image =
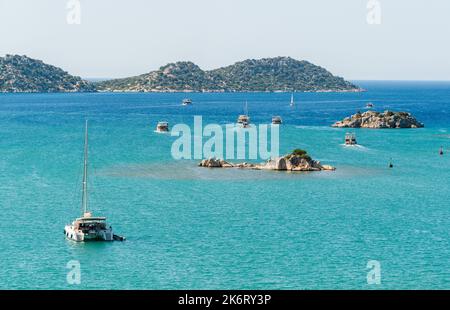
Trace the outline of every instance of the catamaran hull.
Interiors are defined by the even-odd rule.
[[[103,230],[96,232],[84,233],[79,231],[75,231],[72,226],[66,226],[64,230],[64,233],[67,239],[77,242],[98,241],[114,241],[114,235],[112,231],[113,230]]]

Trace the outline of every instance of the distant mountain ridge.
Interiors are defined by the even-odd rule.
[[[340,77],[335,76],[325,69],[306,61],[299,61],[289,57],[277,57],[275,58],[266,58],[257,60],[251,59],[236,63],[232,65],[208,71],[203,70],[192,62],[178,62],[168,64],[155,71],[137,76],[100,82],[96,84],[98,91],[168,92],[255,92],[294,91],[317,92],[357,92],[363,90]]]
[[[34,93],[39,92],[43,93],[62,92],[90,92],[95,91],[95,85],[83,80],[79,77],[73,76],[61,69],[51,65],[46,64],[42,61],[30,58],[26,56],[14,55],[7,55],[4,57],[0,57],[0,92],[29,92]]]
[[[59,68],[26,56],[12,55],[0,56],[0,92],[41,92],[45,93],[58,92],[93,92],[97,91],[126,92],[264,92],[287,91],[320,92],[357,92],[363,90],[340,77],[335,76],[325,69],[305,61],[299,61],[289,57],[266,58],[257,60],[251,59],[236,63],[232,65],[208,71],[203,70],[194,63],[186,61],[166,64],[159,69],[148,73],[133,77],[94,82],[89,82],[78,77],[74,76]]]

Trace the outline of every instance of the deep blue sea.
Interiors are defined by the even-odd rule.
[[[189,108],[179,104],[186,94],[112,93],[72,94],[0,94],[0,289],[413,289],[450,289],[450,82],[355,82],[368,90],[363,93],[295,93],[296,108],[289,107],[290,93],[189,94],[195,103]],[[254,124],[269,123],[273,114],[282,116],[284,123],[280,129],[280,149],[283,154],[298,148],[306,149],[312,157],[337,168],[336,172],[297,173],[239,170],[213,170],[196,167],[198,161],[174,161],[170,152],[175,137],[154,133],[157,121],[192,124],[194,115],[202,115],[204,123],[232,124],[242,112],[245,100]],[[116,232],[127,237],[127,242],[101,243],[75,243],[64,239],[63,227],[80,215],[84,122],[86,118],[90,120],[90,207],[95,214],[106,216]],[[376,110],[398,110],[411,112],[427,126],[423,129],[381,130],[355,129],[360,147],[349,148],[342,145],[346,130],[331,128],[332,123],[365,108],[366,102],[373,102]],[[71,285],[66,282],[67,262],[78,259],[81,266],[81,285]],[[381,265],[381,285],[367,284],[368,260],[378,260]],[[445,152],[444,157],[437,154],[442,145]],[[387,167],[392,158],[393,170]]]

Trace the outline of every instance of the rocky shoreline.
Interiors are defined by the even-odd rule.
[[[343,128],[371,128],[375,129],[388,128],[420,128],[424,127],[424,124],[420,122],[408,112],[400,112],[386,111],[381,113],[373,111],[367,111],[363,113],[357,113],[333,124],[332,127]]]
[[[298,149],[291,153],[279,158],[271,159],[266,162],[259,164],[246,163],[246,162],[237,164],[231,163],[221,159],[211,158],[203,160],[199,163],[199,167],[212,168],[235,168],[244,169],[263,170],[286,171],[300,171],[304,172],[313,171],[333,171],[337,169],[329,165],[323,165],[318,161],[314,160],[303,150]]]
[[[95,92],[104,93],[239,93],[243,94],[250,93],[286,93],[291,94],[291,91],[280,90],[260,91],[238,91],[230,90],[232,91],[222,90],[207,89],[199,90],[171,89],[130,89],[120,90],[104,89],[100,89]],[[368,90],[360,88],[362,89],[338,90],[326,90],[328,89],[309,91],[296,91],[296,93],[354,93],[365,92]]]

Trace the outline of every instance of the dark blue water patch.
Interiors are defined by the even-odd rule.
[[[291,93],[194,93],[190,94],[178,93],[171,94],[155,93],[99,93],[77,94],[0,94],[0,117],[14,119],[20,122],[32,121],[43,122],[59,119],[68,122],[79,121],[85,118],[102,120],[119,119],[124,116],[137,118],[164,119],[174,122],[182,121],[187,122],[195,115],[202,115],[206,121],[218,123],[234,122],[239,114],[244,113],[245,102],[248,102],[248,111],[254,123],[269,123],[272,116],[281,115],[286,124],[327,126],[337,120],[360,111],[364,111],[366,103],[371,102],[375,105],[375,110],[382,111],[389,109],[411,112],[427,125],[433,127],[446,124],[450,117],[450,82],[371,82],[361,81],[357,83],[368,91],[360,93],[295,93],[296,107],[289,107]],[[182,99],[188,96],[193,99],[194,105],[187,107],[180,106]]]

